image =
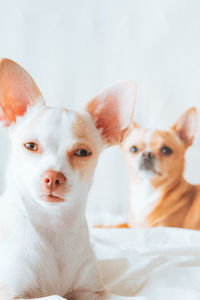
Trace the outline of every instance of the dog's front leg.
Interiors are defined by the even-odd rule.
[[[69,298],[67,299],[72,300],[128,300],[135,299],[132,297],[120,296],[112,294],[109,293],[105,291],[101,292],[95,292],[79,291],[75,291],[67,297]]]
[[[29,300],[67,300],[69,299],[65,298],[55,295],[53,295],[51,296],[39,298],[28,299]],[[27,299],[17,298],[12,299],[15,300],[13,299],[23,300],[27,300]],[[4,300],[2,299],[0,299],[0,300]],[[3,299],[6,300],[8,299]]]
[[[0,288],[0,300],[13,300],[17,299],[20,300],[26,300],[23,298],[15,297],[14,298],[11,294],[9,290],[6,285],[1,285]],[[60,296],[56,295],[52,295],[52,296],[38,298],[30,299],[28,300],[69,300],[66,298],[64,298]]]
[[[14,298],[11,294],[9,290],[6,285],[2,285],[1,287],[0,285],[0,300],[12,300],[16,299],[21,300],[26,300],[23,298],[15,297]],[[64,298],[60,296],[56,295],[53,295],[51,296],[39,298],[29,299],[30,300],[69,300],[66,298]]]

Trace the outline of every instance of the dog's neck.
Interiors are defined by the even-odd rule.
[[[133,179],[130,183],[130,197],[129,201],[130,213],[129,222],[132,227],[146,227],[151,225],[148,222],[148,217],[154,211],[161,201],[165,203],[166,197],[174,188],[176,186],[185,181],[182,177],[171,183],[167,184],[162,184],[155,187],[149,178],[144,179],[136,181],[136,183]]]
[[[69,200],[72,203],[65,202],[61,204],[43,206],[35,201],[35,199],[32,199],[30,195],[25,195],[20,191],[12,184],[12,188],[7,185],[7,189],[3,197],[9,200],[7,202],[7,207],[10,207],[15,218],[17,222],[22,220],[26,223],[31,225],[38,233],[46,235],[48,232],[52,234],[56,232],[60,231],[60,227],[66,227],[70,230],[79,230],[85,223],[85,206],[87,198],[87,192],[84,193]]]
[[[1,199],[6,205],[6,210],[3,209],[5,216],[4,220],[0,218],[1,221],[5,221],[5,230],[7,230],[4,235],[0,235],[2,239],[0,250],[1,257],[3,258],[11,242],[12,245],[11,254],[11,258],[18,259],[15,257],[20,257],[19,266],[23,259],[23,249],[26,249],[26,253],[27,257],[37,256],[38,250],[41,255],[41,259],[47,252],[47,258],[52,260],[52,264],[46,261],[44,262],[45,269],[38,268],[39,272],[37,276],[44,285],[44,291],[39,293],[52,294],[51,285],[47,284],[46,279],[48,272],[53,272],[51,276],[55,282],[55,287],[59,289],[60,293],[63,294],[71,289],[73,278],[79,275],[79,270],[83,260],[85,262],[88,257],[96,261],[89,242],[89,232],[85,216],[85,199],[72,199],[78,203],[72,207],[67,206],[67,202],[64,206],[43,207],[36,203],[30,197],[29,199],[14,189],[8,189]],[[19,272],[17,276],[24,276],[23,273],[29,268],[29,264],[35,263],[33,258],[27,265],[23,266],[24,270],[18,271],[18,261],[16,264],[16,270],[12,273]],[[72,278],[66,283],[68,272],[70,272]],[[7,280],[12,279],[12,274],[9,271]],[[0,265],[4,270],[4,262],[0,259]],[[0,223],[0,231],[3,229]],[[39,260],[38,264],[42,262]]]
[[[182,176],[176,180],[168,185],[161,186],[157,188],[154,188],[149,180],[145,180],[138,184],[131,184],[130,189],[130,198],[129,207],[130,205],[129,223],[131,227],[137,227],[160,226],[165,226],[166,219],[169,224],[171,216],[179,210],[183,212],[187,206],[191,205],[193,197],[195,194],[195,186],[189,184]]]
[[[154,209],[158,202],[161,194],[161,190],[159,189],[155,190],[151,184],[150,180],[147,179],[137,184],[131,182],[130,189],[129,209],[130,213],[129,222],[132,227],[140,227],[140,224],[144,224],[144,226],[148,226],[145,223],[146,218],[150,212]]]

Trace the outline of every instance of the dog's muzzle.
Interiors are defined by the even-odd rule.
[[[155,164],[156,158],[154,153],[152,152],[143,152],[139,165],[139,169],[145,171],[150,171],[154,172],[155,170]]]

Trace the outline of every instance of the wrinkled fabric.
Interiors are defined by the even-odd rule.
[[[126,296],[135,296],[131,299],[166,300],[172,299],[179,300],[200,300],[200,232],[191,230],[172,228],[159,228],[139,229],[135,230],[129,229],[115,229],[91,228],[91,241],[98,259],[100,269],[105,286],[114,293]]]

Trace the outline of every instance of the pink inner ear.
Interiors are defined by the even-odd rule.
[[[38,98],[42,96],[37,86],[29,74],[21,67],[12,61],[7,59],[3,59],[0,63],[0,105],[1,109],[0,114],[0,121],[4,121],[4,126],[9,126],[11,123],[16,121],[16,117],[22,115],[26,112],[28,105],[34,104]]]
[[[184,142],[185,146],[189,146],[192,144],[195,134],[197,126],[197,110],[194,108],[190,108],[192,109],[188,109],[180,118],[172,127],[172,130],[174,130],[182,141]]]
[[[5,121],[5,125],[8,126],[13,122],[17,121],[16,120],[16,117],[19,116],[23,115],[26,111],[29,103],[28,99],[24,97],[24,95],[23,91],[12,89],[13,90],[3,91],[4,95],[3,98],[1,95],[0,100],[0,105],[2,110],[0,114],[0,120],[3,121],[1,120]],[[15,100],[17,99],[20,99],[20,101]]]
[[[106,143],[111,145],[118,144],[122,141],[123,134],[129,125],[132,119],[133,112],[135,101],[136,88],[135,83],[128,82],[126,83],[122,83],[107,89],[88,103],[86,109],[90,114],[95,122],[96,128],[100,130],[102,136]]]
[[[113,139],[120,142],[120,137],[119,133],[121,130],[121,126],[119,109],[118,105],[115,100],[113,96],[109,98],[104,100],[104,103],[101,103],[102,101],[96,98],[91,102],[89,104],[87,107],[88,111],[92,116],[95,121],[95,124],[97,129],[101,129],[101,133],[103,137],[106,141],[108,143],[112,143]]]

